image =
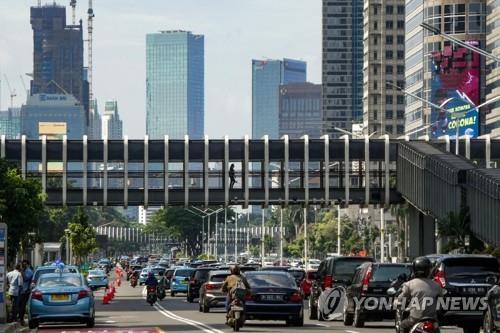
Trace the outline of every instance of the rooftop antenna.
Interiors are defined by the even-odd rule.
[[[77,1],[76,0],[72,0],[70,1],[70,5],[72,8],[72,25],[76,25],[76,5]]]
[[[95,17],[92,6],[92,0],[89,0],[88,17],[88,72],[89,94],[89,108],[91,113],[94,114],[94,109],[92,101],[93,101],[93,76],[92,71],[93,73],[92,58],[92,52],[93,18]]]
[[[13,108],[13,105],[14,97],[18,96],[17,95],[15,89],[12,89],[10,85],[9,81],[6,75],[4,73],[4,77],[8,87],[10,95],[10,99],[11,103],[10,102],[10,107]]]

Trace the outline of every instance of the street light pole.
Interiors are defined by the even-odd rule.
[[[250,229],[249,231],[250,225],[250,214],[248,208],[247,211],[247,225],[246,242],[246,250],[248,255],[250,255]]]
[[[235,236],[234,251],[235,261],[237,264],[238,260],[237,250],[238,238],[238,219],[240,214],[236,214],[235,225]]]
[[[205,216],[202,216],[202,253],[205,253],[205,226],[204,222],[205,220]]]
[[[383,263],[385,262],[385,221],[384,210],[383,205],[380,209],[380,220],[381,218],[380,225],[380,244],[381,248],[380,253],[381,259],[380,257],[380,262]]]
[[[224,236],[224,259],[226,264],[227,262],[227,208],[224,209],[225,213],[225,217]]]
[[[280,206],[280,265],[283,265],[283,208],[284,207]]]
[[[304,264],[306,269],[308,269],[308,252],[307,225],[307,207],[304,207],[303,210],[304,228]]]
[[[210,258],[211,252],[211,245],[210,238],[211,234],[210,233],[211,215],[208,215],[207,224],[207,245],[208,251],[207,249],[208,254],[208,258]]]
[[[338,204],[338,209],[337,234],[337,254],[340,255],[341,255],[341,216],[340,201]]]
[[[218,260],[218,213],[216,213],[215,216],[215,246],[214,250],[215,256],[215,260],[219,261]]]
[[[265,255],[265,244],[264,239],[265,235],[264,231],[265,217],[265,212],[264,208],[262,208],[262,212],[261,231],[261,263],[263,264],[264,259]]]

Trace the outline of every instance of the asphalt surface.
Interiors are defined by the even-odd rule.
[[[232,332],[231,328],[225,325],[225,314],[223,308],[211,309],[210,313],[202,313],[198,311],[198,303],[187,303],[185,295],[180,294],[173,298],[168,296],[154,306],[150,306],[145,300],[143,294],[144,287],[131,288],[125,280],[117,290],[115,298],[107,305],[102,305],[103,291],[95,291],[96,305],[96,327],[92,329],[76,325],[42,325],[37,331],[47,333],[80,332],[105,333],[127,333],[180,332],[184,333],[197,332],[213,333]],[[325,332],[354,333],[394,333],[393,321],[377,322],[367,322],[364,328],[345,327],[341,322],[321,322],[307,320],[307,310],[305,310],[305,327],[288,327],[282,322],[269,322],[247,321],[241,332],[308,332],[312,331]],[[442,333],[462,333],[461,329],[444,327]]]

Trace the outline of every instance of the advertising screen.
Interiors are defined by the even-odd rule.
[[[432,53],[432,61],[431,100],[434,104],[438,105],[442,108],[432,108],[430,121],[431,137],[436,138],[441,136],[448,135],[452,138],[456,137],[457,131],[459,136],[466,135],[473,137],[479,136],[479,113],[476,107],[480,102],[480,60],[479,55],[463,47],[458,47],[446,46],[443,50]],[[474,41],[466,42],[471,45],[478,46],[480,42]]]

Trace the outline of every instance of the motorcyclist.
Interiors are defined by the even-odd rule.
[[[148,287],[157,287],[158,285],[158,281],[154,275],[154,273],[149,271],[148,276],[144,284]]]
[[[250,287],[245,279],[242,279],[240,269],[238,265],[235,265],[230,268],[231,273],[232,274],[227,277],[223,283],[221,288],[223,293],[227,293],[226,300],[226,310],[227,314],[229,314],[231,302],[233,301],[231,293],[234,287],[235,288],[239,281],[242,281],[246,289],[249,291]]]
[[[437,312],[436,310],[438,297],[443,295],[444,291],[436,282],[429,278],[431,267],[431,263],[429,259],[425,257],[418,257],[413,262],[413,272],[415,278],[403,284],[401,293],[398,297],[398,302],[404,306],[409,305],[406,309],[409,311],[409,316],[405,319],[401,321],[400,327],[402,332],[409,333],[412,327],[422,319],[428,317],[433,318],[437,321]]]

